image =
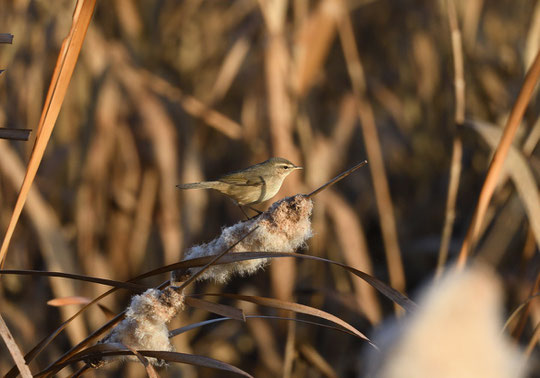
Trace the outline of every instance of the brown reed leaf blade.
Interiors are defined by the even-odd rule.
[[[515,146],[510,146],[506,160],[507,170],[513,182],[526,212],[529,224],[536,241],[537,246],[540,246],[540,202],[537,184],[532,170],[523,154]],[[466,125],[472,128],[482,136],[492,149],[495,149],[501,138],[501,131],[499,127],[476,121],[467,121]]]
[[[265,315],[245,315],[246,321],[249,319],[267,319],[280,320],[293,321],[298,323],[302,323],[312,325],[337,331],[353,336],[357,336],[354,333],[341,327],[334,326],[330,325],[302,319],[277,316]],[[219,318],[211,319],[195,323],[179,328],[170,331],[170,337],[174,337],[185,332],[192,330],[196,328],[223,321],[230,320],[237,320],[227,317]]]
[[[197,308],[233,319],[238,320],[245,322],[246,318],[243,310],[234,307],[216,303],[208,301],[193,297],[186,296],[184,300],[186,305]]]
[[[540,297],[540,293],[536,293],[530,296],[515,309],[507,319],[503,327],[501,332],[503,332],[507,330],[509,326],[512,322],[523,309],[534,299],[538,297]]]
[[[150,286],[127,282],[104,279],[94,277],[75,274],[59,272],[45,271],[21,270],[0,270],[0,275],[24,275],[48,277],[55,277],[73,279],[88,282],[96,283],[104,285],[111,286],[117,288],[122,288],[138,292],[143,291],[149,288]]]
[[[332,314],[313,307],[301,304],[273,298],[269,298],[257,296],[251,296],[235,294],[223,293],[214,294],[212,293],[204,293],[203,296],[215,296],[229,298],[254,303],[260,305],[279,309],[292,311],[324,319],[330,322],[338,325],[351,332],[356,336],[367,341],[372,346],[377,349],[377,347],[372,343],[370,339],[361,332],[347,322]]]
[[[11,238],[41,161],[46,147],[51,135],[75,67],[95,6],[96,0],[78,0],[73,15],[73,21],[68,35],[62,45],[55,68],[38,127],[36,139],[21,188],[4,238],[0,250],[0,269],[3,266]]]
[[[413,312],[417,308],[416,304],[405,295],[397,290],[376,278],[364,272],[342,263],[314,256],[285,252],[234,252],[236,253],[226,255],[220,258],[215,264],[219,265],[254,259],[291,257],[318,261],[333,264],[347,270],[365,281],[386,297],[409,312]],[[149,277],[153,275],[171,271],[203,266],[216,257],[214,256],[207,256],[186,260],[160,268],[144,274],[138,277],[139,279]]]
[[[151,357],[170,362],[184,363],[201,367],[206,367],[235,373],[247,377],[252,377],[250,374],[234,366],[205,356],[188,354],[175,352],[157,351],[150,351],[140,350],[137,352],[146,357]],[[88,348],[75,355],[68,360],[50,368],[39,372],[36,377],[44,376],[54,371],[58,372],[64,367],[75,362],[96,359],[100,359],[103,357],[125,355],[131,355],[134,353],[121,344],[106,343],[96,345]]]

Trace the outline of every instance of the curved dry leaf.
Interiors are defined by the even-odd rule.
[[[59,272],[26,270],[0,270],[0,275],[26,275],[48,277],[54,277],[65,278],[88,282],[96,283],[113,287],[126,289],[138,292],[148,289],[150,286],[134,283],[129,281],[127,282],[111,280],[76,274]]]
[[[413,312],[416,308],[416,304],[406,296],[374,277],[368,274],[347,265],[318,257],[293,253],[273,252],[241,252],[222,256],[215,264],[224,264],[252,259],[268,258],[291,257],[314,260],[333,264],[341,267],[347,270],[363,279],[385,296],[409,312]],[[25,357],[28,362],[34,359],[69,323],[93,304],[119,289],[115,288],[104,293],[82,308],[69,319],[64,322],[53,332],[37,344]],[[175,270],[204,266],[217,257],[215,256],[209,256],[205,257],[187,260],[153,270],[126,282],[131,282],[163,273]],[[68,355],[72,353],[82,346],[86,345],[91,339],[111,328],[117,322],[121,320],[120,314],[69,351],[64,356]],[[14,377],[17,371],[14,366],[6,376],[6,378]],[[166,282],[159,286],[162,287],[168,283]]]
[[[540,293],[537,293],[530,296],[513,311],[506,321],[503,327],[501,332],[504,332],[519,313],[527,306],[530,301],[537,297],[540,297]]]
[[[188,354],[176,352],[158,351],[150,351],[140,350],[138,351],[142,356],[155,358],[169,362],[175,362],[188,364],[201,367],[206,367],[231,372],[248,377],[252,377],[250,374],[236,367],[218,360],[213,359],[205,356]],[[76,354],[69,359],[61,363],[52,366],[42,371],[35,375],[37,377],[53,373],[57,373],[66,366],[72,363],[80,361],[98,359],[105,357],[125,355],[133,355],[132,351],[121,344],[107,343],[94,345]]]
[[[243,310],[230,306],[211,302],[197,298],[193,297],[186,296],[184,299],[185,304],[193,307],[197,308],[233,319],[243,321],[245,322],[246,320]]]
[[[377,348],[364,334],[351,325],[340,318],[334,315],[313,307],[297,303],[282,300],[273,298],[269,298],[257,296],[250,296],[237,294],[221,293],[204,293],[203,296],[215,296],[229,298],[254,303],[260,305],[279,309],[292,311],[309,315],[324,319],[340,326],[356,335],[356,336],[365,340],[374,347]]]
[[[314,256],[284,252],[236,252],[233,254],[229,254],[222,257],[214,264],[218,265],[253,259],[291,257],[305,259],[309,259],[332,264],[339,266],[360,277],[389,299],[402,307],[409,312],[416,310],[416,304],[406,296],[397,290],[376,278],[366,273],[342,263]],[[204,257],[186,260],[177,263],[164,266],[139,276],[137,279],[145,278],[174,270],[181,270],[205,265],[216,256],[207,256]]]
[[[229,254],[222,257],[214,264],[218,265],[253,259],[290,257],[313,260],[333,264],[341,267],[360,277],[376,289],[386,297],[410,312],[416,310],[416,304],[406,296],[378,279],[366,273],[342,263],[314,256],[293,253],[279,252],[238,252],[233,254]],[[215,259],[215,256],[204,257],[186,260],[156,269],[139,276],[131,281],[144,278],[174,270],[179,270],[203,266],[213,259]]]
[[[533,174],[526,160],[521,152],[513,146],[511,146],[505,163],[504,168],[511,177],[523,204],[533,233],[538,247],[540,247],[540,201],[538,188]],[[502,130],[495,126],[490,125],[486,123],[477,121],[467,121],[465,124],[471,127],[480,134],[493,150],[498,146],[502,134]]]
[[[246,321],[250,319],[263,319],[284,320],[313,325],[320,327],[326,328],[344,333],[353,336],[357,336],[352,332],[343,328],[317,322],[294,318],[283,317],[279,316],[259,315],[245,315]],[[182,327],[172,330],[169,334],[171,338],[183,333],[194,329],[200,327],[219,322],[229,320],[237,320],[229,317],[225,317],[223,318],[217,318],[199,322],[195,323]]]

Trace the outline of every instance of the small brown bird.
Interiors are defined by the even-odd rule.
[[[232,199],[240,206],[247,206],[265,201],[275,196],[281,187],[284,180],[292,171],[303,168],[295,165],[284,158],[275,157],[266,161],[249,167],[245,169],[227,174],[214,181],[208,181],[184,184],[176,186],[181,189],[214,189],[226,195]]]

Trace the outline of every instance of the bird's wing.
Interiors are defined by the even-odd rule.
[[[217,180],[229,184],[241,186],[261,186],[264,182],[263,178],[258,176],[246,178],[243,174],[237,173],[233,173],[221,177]]]

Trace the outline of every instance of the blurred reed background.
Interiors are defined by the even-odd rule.
[[[455,260],[473,212],[493,149],[477,127],[455,127],[454,61],[446,1],[351,0],[231,1],[199,0],[171,1],[117,0],[98,3],[56,126],[12,242],[5,267],[62,271],[121,280],[181,259],[183,251],[191,245],[213,239],[223,226],[242,220],[243,214],[230,200],[212,191],[177,191],[175,184],[213,178],[278,155],[306,168],[288,177],[278,197],[311,191],[350,166],[368,158],[369,165],[315,198],[313,219],[314,235],[305,253],[346,263],[373,275],[411,296],[418,284],[435,273],[445,216],[453,138],[459,132],[463,153],[453,232],[449,242],[449,260]],[[464,0],[454,2],[463,44],[466,119],[483,121],[498,136],[538,48],[540,36],[540,1]],[[357,376],[365,364],[361,353],[365,343],[341,333],[312,326],[254,319],[244,324],[230,321],[194,330],[175,338],[177,351],[200,354],[229,362],[259,377]],[[9,0],[0,4],[0,26],[15,36],[13,45],[0,45],[0,116],[0,126],[36,129],[61,42],[69,30],[74,1]],[[248,293],[298,301],[333,313],[369,334],[377,324],[394,314],[392,304],[359,279],[333,267],[310,261],[277,258],[266,271],[249,278],[235,278],[226,286],[199,283],[193,291]],[[532,216],[511,181],[503,180],[494,196],[478,253],[496,261],[506,283],[509,311],[539,289],[533,287],[539,269],[538,250],[530,226]],[[103,286],[53,278],[3,276],[1,311],[23,352],[29,350],[78,307],[53,308],[46,305],[48,299],[75,295],[93,298],[104,291]],[[28,143],[0,141],[0,222],[2,233],[7,228],[36,132]],[[104,323],[107,317],[97,308],[90,310],[36,360],[42,367]],[[536,146],[540,135],[539,98],[535,94],[526,113],[516,145],[537,179],[540,171]],[[514,330],[527,343],[540,319],[540,301],[532,302],[526,321]],[[224,373],[174,364],[161,374],[212,377]],[[145,376],[144,367],[131,362],[97,375]],[[122,292],[103,301],[113,312],[123,310],[131,293]],[[206,311],[189,309],[176,325],[193,323],[209,317]],[[12,360],[1,344],[0,372],[11,368]],[[536,185],[525,196],[538,196]]]

